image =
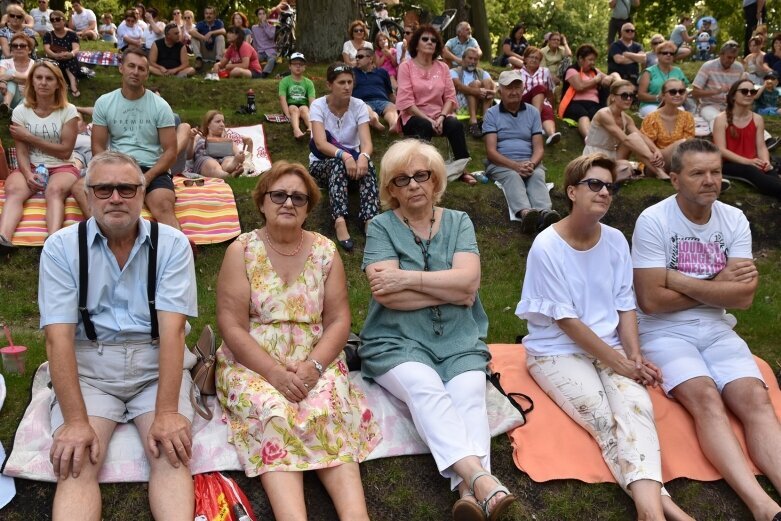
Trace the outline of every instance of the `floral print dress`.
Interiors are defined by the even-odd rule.
[[[217,392],[229,425],[229,442],[233,444],[248,477],[253,477],[269,471],[301,471],[332,467],[347,462],[359,462],[365,459],[381,439],[378,425],[369,409],[364,395],[350,384],[343,351],[325,370],[323,375],[305,399],[298,403],[289,401],[261,376],[237,362],[224,343],[217,353]],[[250,335],[280,364],[305,361],[323,334],[322,313],[326,280],[336,253],[334,243],[317,233],[301,274],[292,283],[287,283],[276,274],[268,258],[264,244],[255,231],[240,236],[237,240],[244,244],[246,273],[251,286],[250,309]]]

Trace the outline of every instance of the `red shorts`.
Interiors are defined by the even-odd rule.
[[[529,104],[532,104],[532,99],[539,94],[547,95],[548,89],[541,85],[537,85],[523,95],[522,101]],[[546,99],[543,103],[541,111],[541,121],[550,121],[554,120],[554,114],[553,109]]]
[[[77,180],[81,177],[80,172],[75,165],[71,164],[65,164],[47,168],[50,176],[60,173],[69,173],[73,175]],[[35,172],[37,165],[31,163],[30,168],[32,172]],[[18,169],[14,171],[21,171]]]

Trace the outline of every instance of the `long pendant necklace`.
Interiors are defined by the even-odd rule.
[[[279,254],[284,256],[291,257],[297,255],[300,251],[302,247],[304,239],[304,233],[302,228],[300,239],[298,245],[294,251],[290,253],[284,252],[279,250],[274,244],[269,234],[267,229],[264,230],[267,243],[272,249],[274,251]]]
[[[419,246],[423,256],[423,265],[425,273],[430,271],[429,260],[429,249],[433,234],[433,227],[435,223],[435,208],[432,206],[432,215],[430,221],[429,233],[426,241],[422,240],[415,232],[406,216],[402,215],[403,221],[413,235],[415,243]],[[435,336],[442,336],[444,331],[444,325],[442,321],[442,314],[439,306],[430,306],[432,318],[432,325]]]

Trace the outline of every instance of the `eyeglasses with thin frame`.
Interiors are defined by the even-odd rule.
[[[621,98],[624,101],[634,100],[636,98],[636,94],[632,92],[623,92],[616,95]]]
[[[309,195],[298,192],[294,192],[291,194],[281,190],[277,190],[275,191],[268,191],[264,194],[269,195],[270,200],[275,204],[280,205],[284,205],[289,197],[294,206],[298,207],[302,207],[308,204],[309,200]]]
[[[429,42],[434,42],[437,40],[432,36],[421,36],[420,39],[420,41],[428,43]]]
[[[28,47],[28,45],[23,43],[22,44],[12,43],[9,47],[13,50],[27,49]]]
[[[754,96],[758,93],[758,89],[754,88],[740,88],[735,92],[738,92],[745,96]]]
[[[605,182],[599,179],[593,178],[589,178],[580,181],[575,184],[579,185],[583,184],[587,185],[589,189],[593,192],[598,193],[604,188],[606,188],[609,194],[613,195],[618,192],[620,186],[616,183]]]
[[[688,89],[684,88],[680,88],[682,89],[669,89],[663,93],[673,96],[682,96],[686,94]]]
[[[93,194],[99,199],[108,199],[112,197],[115,190],[116,190],[120,197],[124,199],[130,199],[136,196],[138,189],[142,184],[119,183],[121,184],[101,184],[89,185],[87,186],[93,190]]]
[[[432,172],[429,170],[421,170],[414,172],[412,176],[406,175],[400,175],[393,178],[391,182],[397,187],[399,188],[408,186],[413,178],[416,183],[421,184],[427,182],[431,178]]]

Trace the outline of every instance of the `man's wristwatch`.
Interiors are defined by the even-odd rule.
[[[318,372],[320,377],[322,377],[324,370],[323,366],[320,362],[313,358],[309,358],[308,360],[313,363],[313,364],[315,368]]]

